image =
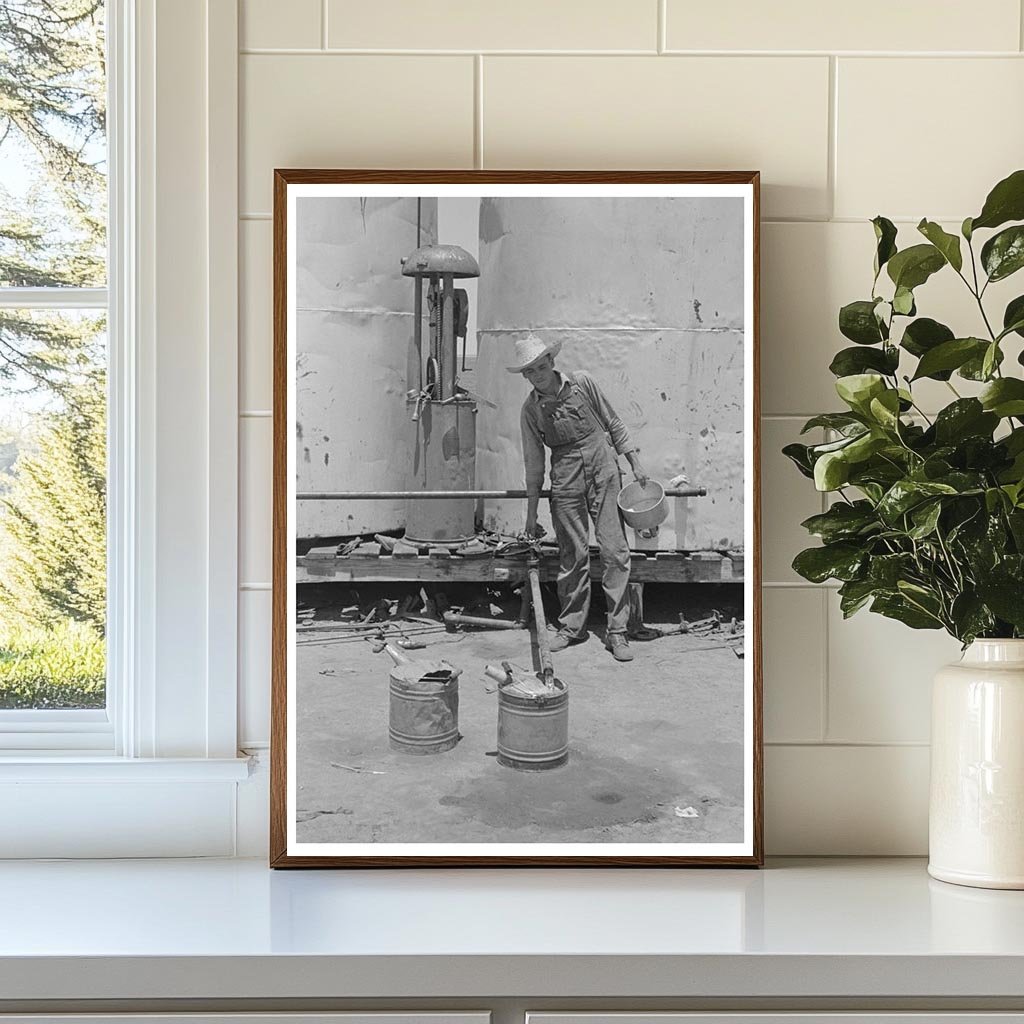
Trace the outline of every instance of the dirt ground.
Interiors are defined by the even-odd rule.
[[[464,631],[458,640],[407,652],[414,659],[444,659],[461,668],[459,725],[462,740],[449,752],[421,757],[388,749],[389,657],[364,642],[302,641],[297,650],[297,835],[300,842],[477,842],[654,843],[741,842],[743,837],[743,661],[719,640],[676,636],[633,644],[635,661],[617,664],[603,646],[600,619],[593,615],[589,641],[553,655],[557,676],[569,686],[569,764],[543,773],[504,768],[496,760],[497,696],[482,669],[506,659],[525,667],[536,665],[530,631]],[[721,608],[739,589],[700,586],[663,589],[662,599],[647,603],[646,622],[672,622],[681,608],[692,621],[714,602]],[[422,637],[429,642],[446,634]]]

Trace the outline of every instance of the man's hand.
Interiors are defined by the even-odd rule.
[[[650,478],[646,470],[643,466],[636,451],[628,453],[627,457],[637,482],[643,487],[647,484]]]
[[[547,532],[543,526],[539,525],[535,516],[531,517],[528,516],[523,534],[524,537],[531,540],[541,537]]]

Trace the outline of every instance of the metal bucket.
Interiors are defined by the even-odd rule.
[[[459,742],[458,719],[459,696],[458,683],[458,671],[444,661],[430,662],[419,661],[395,665],[390,674],[389,735],[391,748],[402,753],[421,755],[440,753],[452,749]]]
[[[668,507],[663,486],[655,480],[648,480],[645,485],[635,482],[628,484],[619,493],[617,503],[627,525],[638,530],[654,530],[668,517]]]
[[[499,686],[498,699],[497,760],[503,766],[526,771],[541,771],[557,768],[568,763],[568,690],[560,680],[554,679],[556,692],[549,696],[524,694],[517,691],[514,684]]]

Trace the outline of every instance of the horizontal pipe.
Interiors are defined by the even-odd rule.
[[[467,615],[446,611],[443,615],[444,622],[453,625],[460,624],[478,626],[483,628],[512,630],[525,628],[520,623],[511,620],[493,619]]]
[[[527,491],[519,489],[505,490],[460,490],[348,491],[326,492],[301,492],[296,494],[296,500],[366,500],[445,499],[494,498],[527,498]],[[702,497],[708,495],[705,487],[665,489],[665,497]],[[548,488],[539,492],[540,498],[550,498],[551,492]]]

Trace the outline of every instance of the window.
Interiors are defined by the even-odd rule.
[[[0,730],[22,734],[26,745],[41,733],[55,731],[66,739],[84,731],[72,746],[109,745],[106,680],[107,502],[107,62],[104,0],[3,0],[0,9],[0,268]]]
[[[12,111],[8,32],[20,32],[15,16],[28,17],[37,30],[72,38],[74,19],[89,13],[94,30],[106,35],[102,68],[107,80],[99,133],[75,136],[64,153],[91,162],[106,196],[106,250],[97,242],[90,258],[74,217],[52,204],[47,218],[56,264],[71,262],[76,278],[35,280],[3,275],[13,248],[0,244],[0,314],[37,322],[40,338],[54,321],[89,353],[75,372],[106,372],[106,706],[6,708],[0,716],[0,857],[228,855],[235,850],[236,792],[248,775],[248,762],[237,757],[237,480],[239,443],[237,397],[237,5],[233,2],[181,3],[165,0],[0,0],[0,150],[7,161],[14,135],[4,136],[5,116]],[[0,160],[0,225],[24,214],[23,205],[8,198],[27,174]],[[52,99],[86,103],[69,85],[37,75],[31,84]],[[72,550],[91,555],[90,571],[102,577],[102,545],[76,535]],[[80,184],[59,176],[58,199],[84,207]],[[87,434],[99,425],[96,406],[74,428]],[[91,664],[81,648],[73,648],[75,667]],[[7,381],[0,381],[0,403],[7,409]],[[0,474],[8,450],[0,439]],[[79,584],[86,578],[80,567],[71,574]],[[45,46],[30,39],[33,55]]]

